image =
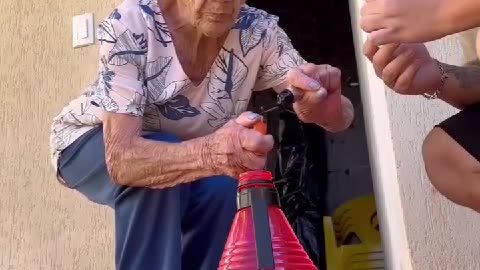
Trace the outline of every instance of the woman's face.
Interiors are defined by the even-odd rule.
[[[182,0],[186,5],[189,12],[189,17],[192,24],[194,26],[205,35],[211,37],[218,37],[230,31],[230,30],[238,16],[240,8],[245,2],[245,0]]]

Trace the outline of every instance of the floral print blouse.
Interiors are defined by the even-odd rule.
[[[82,135],[102,123],[103,112],[112,112],[143,117],[145,130],[169,132],[185,140],[206,135],[214,131],[246,110],[252,92],[271,88],[286,82],[287,71],[305,62],[292,45],[286,34],[277,24],[278,18],[263,11],[245,5],[241,9],[239,17],[230,32],[220,52],[204,80],[197,86],[193,85],[183,70],[175,51],[171,36],[156,0],[125,0],[99,25],[97,34],[100,45],[99,70],[97,80],[85,90],[83,94],[69,103],[53,121],[50,140],[52,160],[55,169],[61,152]]]

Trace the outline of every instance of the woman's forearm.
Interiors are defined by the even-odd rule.
[[[480,1],[476,0],[456,0],[454,1],[446,1],[444,5],[442,5],[443,14],[442,18],[445,23],[447,23],[447,27],[451,30],[447,31],[450,33],[456,33],[460,32],[480,26]]]
[[[480,102],[480,67],[476,66],[464,66],[464,67],[442,64],[448,76],[445,86],[439,96],[444,101],[460,109],[462,109],[469,105]]]
[[[141,187],[164,188],[171,187],[180,184],[192,181],[217,174],[216,169],[211,166],[216,163],[212,160],[212,155],[208,154],[212,149],[208,137],[200,138],[178,143],[170,143],[151,140],[141,137],[142,125],[142,120],[138,117],[119,115],[113,115],[104,120],[105,154],[107,166],[113,181],[121,185]]]
[[[121,167],[111,171],[114,172],[113,179],[118,179],[122,185],[146,187],[165,188],[193,181],[210,176],[215,174],[214,169],[210,166],[205,155],[206,149],[205,137],[179,143],[169,143],[150,140],[139,137],[133,141],[131,145],[127,146],[125,150],[117,153],[116,161],[110,162],[113,164],[118,163]]]

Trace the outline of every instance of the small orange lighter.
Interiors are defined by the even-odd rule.
[[[266,135],[267,133],[267,124],[265,119],[263,117],[262,120],[256,123],[253,128],[255,130],[262,134]]]

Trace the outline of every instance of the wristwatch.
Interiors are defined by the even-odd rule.
[[[443,67],[442,63],[435,59],[436,62],[441,72],[441,80],[440,85],[433,94],[424,93],[423,96],[426,98],[430,100],[437,99],[441,93],[445,85],[447,78],[448,80],[448,75],[445,71],[444,67]]]

